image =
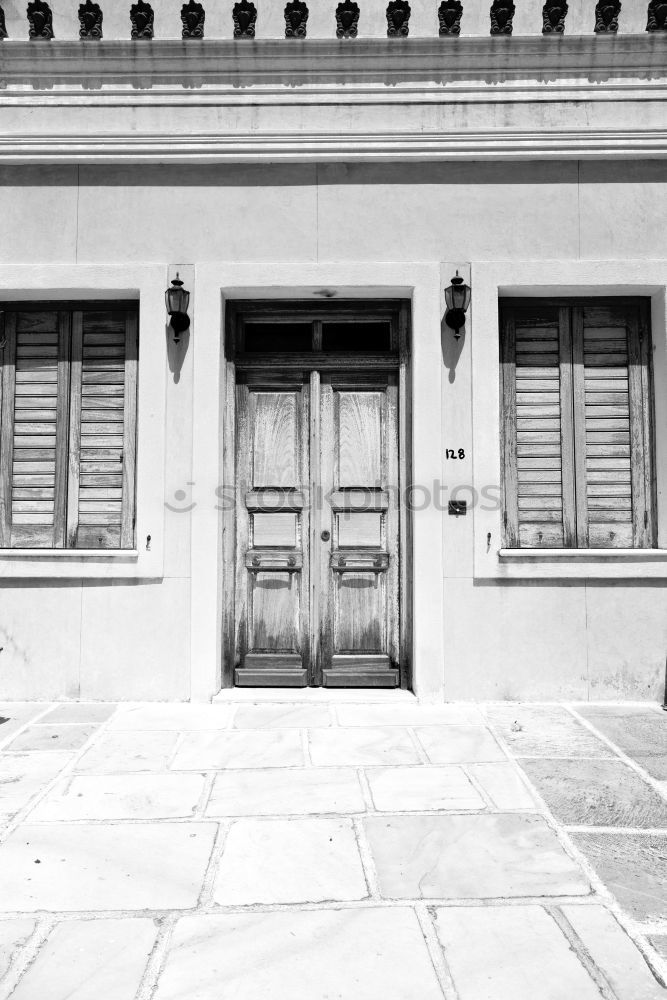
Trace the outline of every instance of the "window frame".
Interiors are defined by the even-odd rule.
[[[521,545],[519,534],[518,485],[512,481],[516,479],[515,455],[512,451],[516,429],[516,400],[513,414],[508,413],[507,398],[513,399],[516,360],[507,353],[514,349],[514,342],[510,343],[512,329],[522,312],[530,316],[532,303],[536,314],[541,308],[555,312],[554,322],[558,331],[559,365],[559,388],[562,408],[561,429],[562,519],[565,545],[561,546],[540,545],[539,550],[549,553],[564,550],[605,551],[603,546],[590,545],[587,503],[585,422],[581,403],[577,407],[577,397],[583,395],[583,356],[578,359],[578,352],[584,350],[584,309],[602,307],[626,309],[625,318],[628,331],[628,366],[630,435],[638,420],[649,440],[638,465],[631,451],[633,499],[633,551],[643,551],[657,548],[655,453],[654,384],[651,343],[650,300],[647,296],[609,295],[594,296],[507,296],[499,299],[501,450],[501,487],[503,548],[512,551],[531,551],[531,546]],[[632,388],[633,373],[631,368],[633,348],[639,355],[642,385]],[[635,500],[636,492],[641,486],[643,495]]]

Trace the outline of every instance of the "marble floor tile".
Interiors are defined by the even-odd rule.
[[[234,714],[233,725],[235,729],[251,729],[325,727],[331,725],[331,713],[327,705],[289,705],[252,704],[238,706]]]
[[[216,825],[211,823],[138,823],[121,825],[24,824],[0,846],[0,911],[56,911],[184,908],[194,906],[198,898],[216,832]]]
[[[450,726],[416,727],[415,732],[430,761],[435,764],[506,761],[507,757],[495,739],[486,728],[479,726]]]
[[[608,909],[600,905],[563,906],[562,911],[584,945],[587,951],[612,987],[617,1000],[665,1000],[667,993],[658,983],[649,968],[642,954]]]
[[[365,805],[356,771],[349,769],[333,769],[295,768],[287,770],[268,768],[261,770],[241,770],[222,772],[216,776],[206,813],[210,817],[323,813],[356,813],[365,811]]]
[[[605,706],[597,704],[575,706],[577,712],[586,718],[589,722],[629,756],[642,755],[667,755],[667,713],[655,711],[654,707],[616,706]]]
[[[297,903],[356,900],[365,898],[368,893],[353,827],[349,819],[315,817],[300,819],[242,819],[234,823],[227,836],[214,890],[214,901],[221,905],[248,905],[258,903]]]
[[[170,765],[174,770],[195,770],[237,768],[279,767],[294,767],[303,766],[305,762],[299,730],[286,729],[282,730],[257,730],[211,733],[186,733]]]
[[[541,816],[513,814],[389,816],[367,816],[363,820],[376,868],[381,893],[384,898],[481,898],[545,895],[587,894],[591,889],[580,868],[566,853]]]
[[[136,732],[105,732],[97,739],[76,764],[76,771],[95,773],[119,773],[139,771],[158,771],[166,768],[175,748],[178,738],[177,732]]]
[[[417,917],[410,908],[396,907],[294,912],[244,913],[185,917],[177,924],[154,1000],[298,1000],[442,1000],[442,995]]]
[[[75,775],[58,783],[30,814],[30,821],[53,821],[187,818],[193,816],[204,787],[205,779],[203,775],[186,773],[160,773],[155,774],[91,775]]]
[[[49,707],[49,703],[21,702],[5,702],[0,704],[0,745],[4,744],[20,729],[34,719],[42,715]]]
[[[58,924],[12,994],[12,1000],[102,1000],[134,1000],[157,934],[157,927],[151,918],[126,918],[119,919],[73,920]]]
[[[539,905],[516,906],[444,908],[437,911],[436,928],[460,1000],[601,1000],[600,991],[574,953],[563,933],[553,919]]]
[[[35,921],[28,918],[17,918],[19,919],[0,920],[0,978],[4,977],[10,966],[11,962],[17,951],[25,945],[35,928]]]
[[[486,711],[488,718],[497,728],[503,739],[513,754],[544,757],[570,756],[575,757],[615,757],[613,751],[570,714],[564,707],[552,706],[511,705],[507,706],[490,706]]]
[[[414,767],[370,768],[367,775],[375,808],[381,811],[421,811],[485,809],[485,802],[473,786],[461,768],[454,766],[446,767],[413,766]]]
[[[353,728],[311,729],[308,734],[311,759],[314,765],[330,765],[366,766],[398,764],[416,764],[421,761],[407,731],[400,728],[377,728]]]
[[[233,710],[231,705],[209,704],[169,703],[123,706],[119,707],[109,725],[109,730],[145,730],[199,731],[225,729],[229,724]]]
[[[37,752],[17,754],[0,754],[0,820],[11,817],[26,805],[32,797],[42,790],[71,760],[73,754],[58,752]]]
[[[605,885],[613,894],[621,905],[637,920],[667,920],[667,836],[655,836],[643,834],[599,833],[571,833],[572,840],[587,858]]]
[[[118,707],[114,704],[73,702],[75,703],[63,703],[56,706],[45,716],[39,721],[50,724],[73,723],[103,723],[112,716]]]
[[[667,782],[667,754],[653,754],[649,756],[643,756],[639,754],[633,754],[632,759],[652,777],[661,782]]]
[[[567,825],[613,826],[648,828],[667,827],[667,801],[635,772],[620,760],[522,759],[520,764],[558,820]]]
[[[405,705],[345,705],[335,706],[339,724],[344,727],[353,726],[391,726],[460,725],[484,725],[484,719],[479,709],[473,705],[453,704],[431,705],[409,704]]]
[[[21,751],[55,751],[78,750],[86,743],[95,732],[98,727],[94,724],[64,724],[52,725],[45,724],[41,725],[33,725],[14,738],[5,749],[12,752]]]
[[[502,810],[534,810],[538,808],[535,799],[512,763],[507,762],[469,764],[468,771],[471,775],[481,786],[495,807]]]

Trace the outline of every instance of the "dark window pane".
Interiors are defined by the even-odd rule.
[[[337,322],[337,323],[323,323],[323,336],[322,349],[326,352],[342,351],[353,352],[381,352],[390,350],[390,322]]]
[[[312,348],[312,328],[310,323],[290,323],[254,322],[245,324],[245,352],[257,353],[310,352]]]

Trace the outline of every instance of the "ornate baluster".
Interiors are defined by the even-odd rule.
[[[460,35],[461,28],[460,26],[463,10],[462,3],[458,0],[442,0],[438,9],[439,35],[444,36],[450,35],[455,36]]]
[[[336,9],[336,34],[338,38],[356,37],[358,30],[358,23],[360,12],[358,4],[352,0],[344,0],[344,2],[339,3]]]
[[[543,8],[543,23],[542,34],[548,34],[553,33],[560,34],[564,33],[565,27],[565,20],[568,10],[567,0],[547,0]]]
[[[246,37],[255,38],[255,29],[257,14],[257,10],[254,3],[249,0],[241,0],[234,5],[233,11],[234,35],[235,38]]]
[[[291,0],[286,5],[284,9],[285,27],[285,38],[305,38],[306,36],[308,17],[309,13],[307,5],[301,0]]]
[[[406,37],[409,32],[409,21],[411,13],[411,8],[407,0],[391,0],[386,8],[387,28],[387,37]]]
[[[648,32],[662,31],[667,31],[667,0],[650,0],[648,7],[648,17],[646,29]]]
[[[90,39],[97,40],[101,39],[103,35],[102,28],[103,14],[99,4],[91,2],[93,0],[86,0],[86,4],[80,4],[78,11],[78,15],[80,26],[79,37],[82,39]]]
[[[515,6],[512,0],[494,0],[490,9],[490,18],[491,24],[490,31],[491,35],[511,35],[513,30],[513,19],[515,12]]]
[[[27,10],[27,16],[29,24],[29,38],[32,40],[40,39],[49,40],[53,39],[54,35],[52,21],[52,13],[48,4],[42,0],[32,0],[28,3]]]
[[[598,0],[595,10],[595,33],[616,33],[618,30],[618,19],[620,14],[621,6],[620,0]]]
[[[151,5],[143,0],[139,0],[130,8],[131,30],[131,39],[152,39],[154,34],[154,13]]]
[[[189,0],[189,3],[183,5],[181,9],[182,35],[182,39],[200,39],[204,37],[205,11],[201,3],[196,2],[196,0]]]

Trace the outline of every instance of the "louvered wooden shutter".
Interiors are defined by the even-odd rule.
[[[136,408],[137,368],[137,309],[119,306],[106,309],[16,309],[3,312],[0,332],[2,375],[0,382],[0,546],[34,548],[132,548],[134,541]]]
[[[577,453],[577,532],[579,545],[593,547],[647,547],[653,544],[653,495],[648,321],[639,303],[588,305],[573,308],[574,413]]]
[[[0,543],[3,547],[50,548],[62,547],[64,543],[64,502],[66,485],[67,461],[68,362],[70,318],[68,313],[55,311],[15,311],[6,313],[2,375],[2,404],[0,434]]]
[[[68,546],[80,548],[131,548],[134,543],[135,449],[136,429],[137,331],[137,314],[126,309],[97,311],[76,311],[73,316],[71,363],[71,389],[67,532]]]
[[[570,343],[567,310],[534,304],[527,308],[507,308],[503,314],[501,355],[502,375],[502,432],[504,479],[504,518],[505,544],[509,547],[561,547],[574,545],[574,486],[573,482]]]
[[[646,306],[639,300],[608,303],[603,302],[550,304],[534,300],[504,303],[501,328],[502,398],[505,544],[510,547],[648,547],[654,544],[654,519],[649,332]]]

